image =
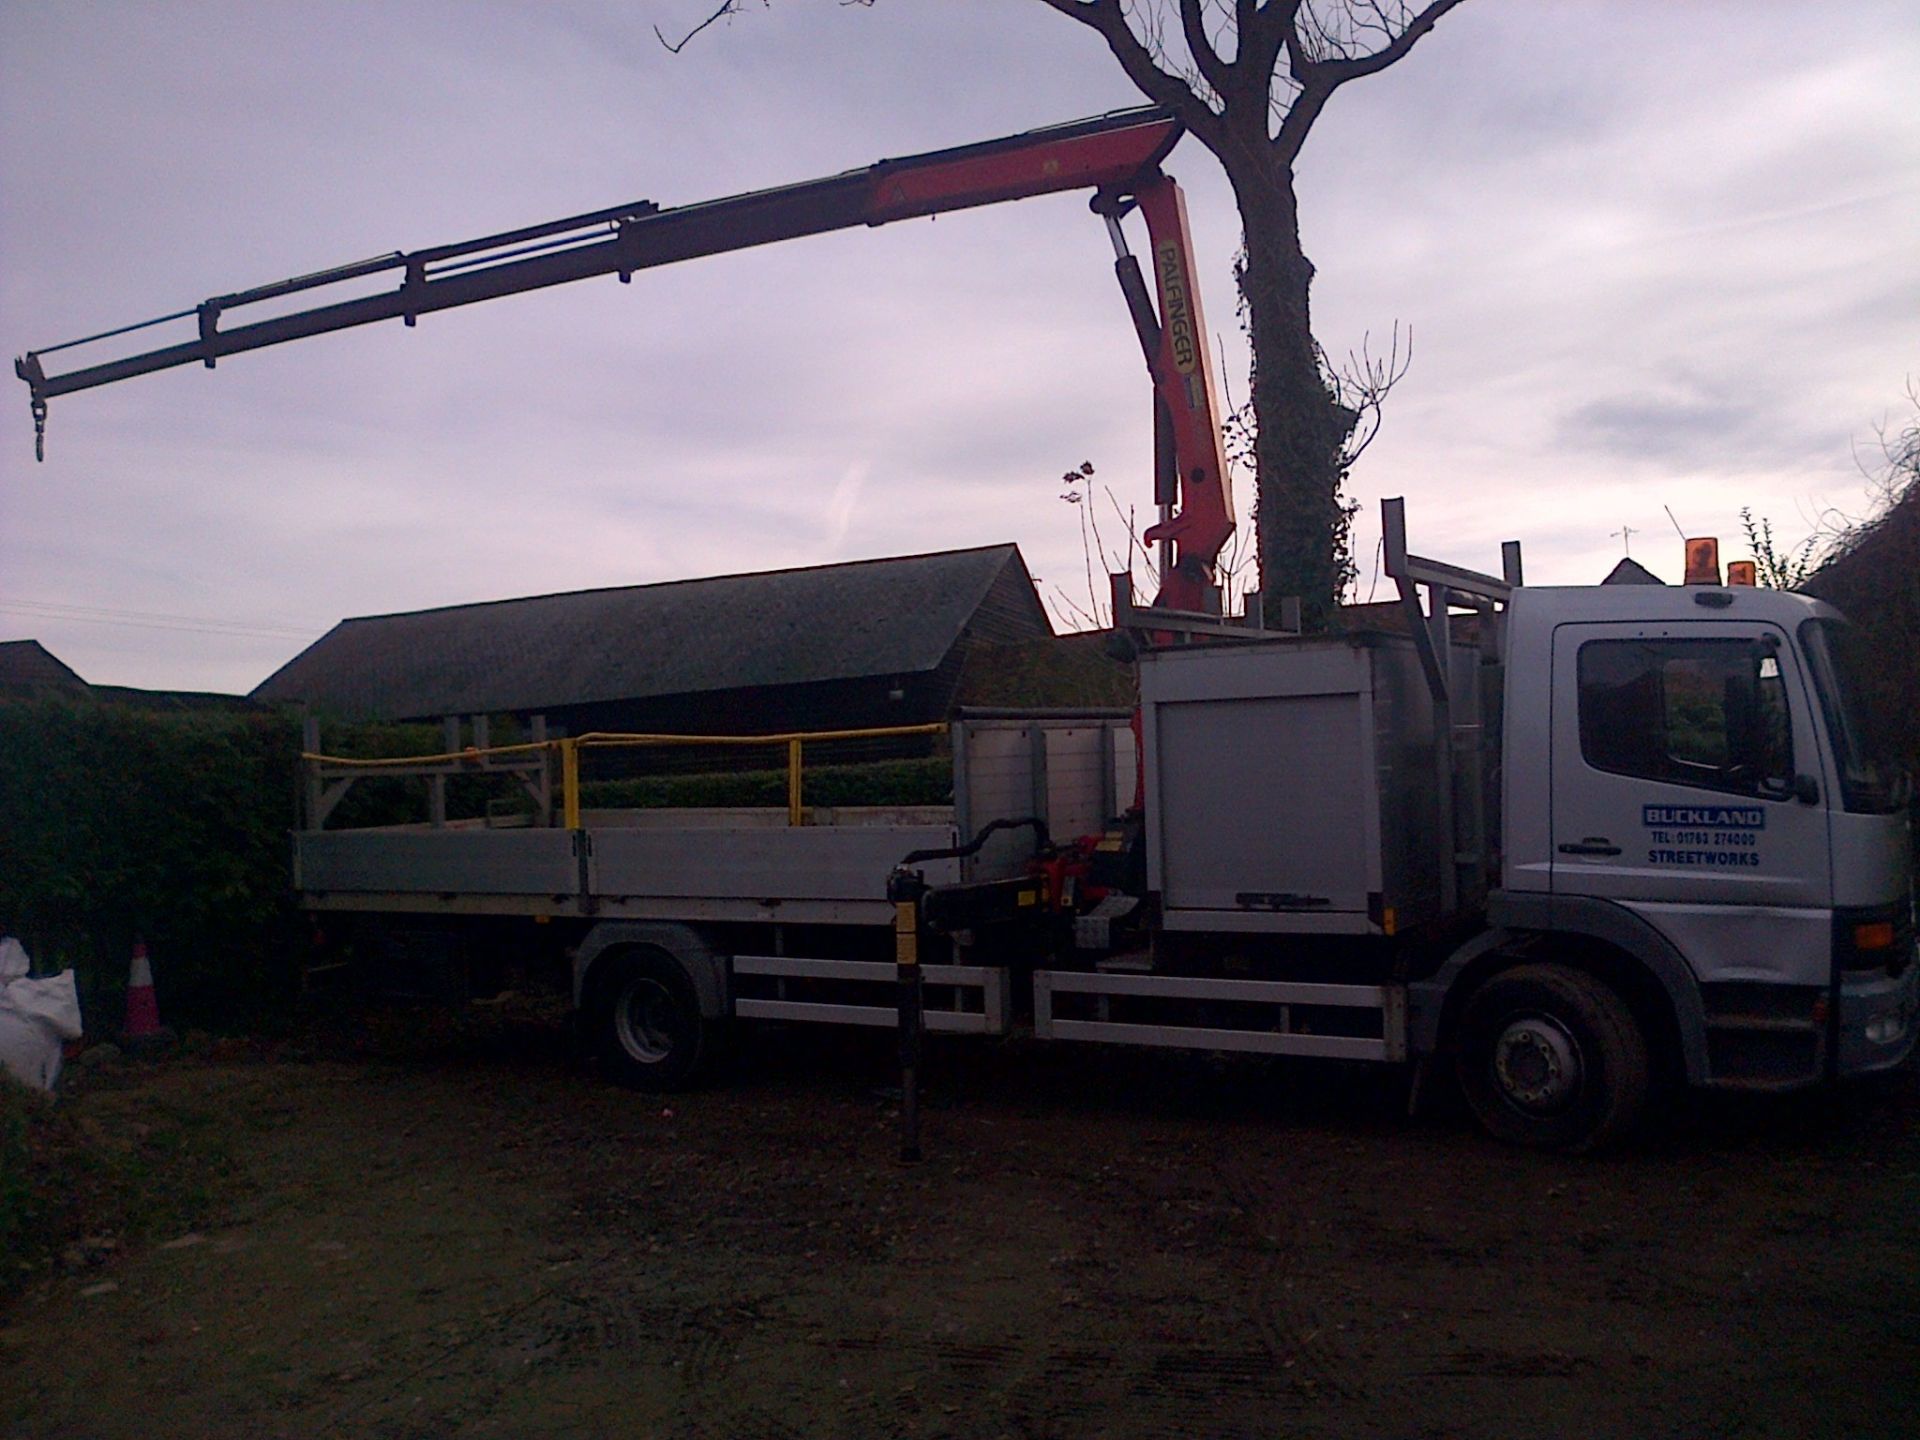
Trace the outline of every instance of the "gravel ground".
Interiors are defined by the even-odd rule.
[[[1693,1103],[1623,1153],[1578,1162],[1500,1148],[1449,1116],[1406,1123],[1395,1076],[1326,1066],[1225,1067],[1202,1057],[956,1043],[932,1047],[925,1164],[900,1166],[886,1039],[778,1032],[757,1039],[728,1088],[662,1099],[613,1090],[577,1062],[560,1028],[498,1017],[402,1041],[215,1050],[84,1078],[62,1105],[96,1133],[177,1128],[214,1177],[193,1229],[75,1251],[0,1312],[0,1436],[790,1437],[1003,1436],[1891,1436],[1920,1429],[1920,1086],[1912,1069],[1877,1086],[1783,1101]]]

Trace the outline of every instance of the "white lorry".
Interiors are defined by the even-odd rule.
[[[1873,753],[1849,701],[1845,621],[1817,600],[1744,585],[1528,587],[1406,554],[1398,505],[1388,503],[1389,568],[1405,594],[1406,632],[1225,638],[1142,653],[1138,734],[1125,713],[960,714],[952,726],[953,806],[914,811],[839,812],[796,827],[785,812],[582,811],[571,797],[548,825],[420,825],[298,834],[296,884],[313,911],[378,918],[400,945],[464,954],[518,924],[515,943],[567,957],[577,1004],[604,1065],[628,1083],[665,1089],[698,1081],[740,1026],[769,1021],[893,1026],[897,900],[916,904],[929,1029],[1051,1039],[1426,1064],[1445,1056],[1484,1128],[1510,1141],[1578,1151],[1630,1128],[1657,1081],[1772,1091],[1896,1066],[1914,1047],[1917,961],[1904,783]],[[314,793],[356,773],[351,765],[316,761]],[[1143,805],[1123,814],[1138,768]]]

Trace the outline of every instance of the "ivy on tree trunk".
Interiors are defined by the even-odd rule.
[[[1349,562],[1346,542],[1350,512],[1342,497],[1349,442],[1360,416],[1341,400],[1325,371],[1310,325],[1309,294],[1313,268],[1301,248],[1291,176],[1279,181],[1251,185],[1237,192],[1247,237],[1237,276],[1253,357],[1251,382],[1252,450],[1257,481],[1255,516],[1262,587],[1269,614],[1278,614],[1279,600],[1298,595],[1308,629],[1323,629],[1347,577]]]

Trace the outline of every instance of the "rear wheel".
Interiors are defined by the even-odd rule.
[[[1458,1059],[1460,1084],[1477,1119],[1490,1134],[1511,1143],[1578,1153],[1600,1148],[1628,1133],[1644,1108],[1649,1086],[1649,1047],[1638,1022],[1619,995],[1596,977],[1562,965],[1526,965],[1493,976],[1469,997],[1460,1025]]]
[[[712,1070],[719,1048],[717,1028],[702,1017],[693,984],[678,963],[663,951],[640,948],[607,957],[596,966],[585,1016],[595,1051],[603,1067],[620,1083],[643,1090],[668,1091],[693,1086]]]

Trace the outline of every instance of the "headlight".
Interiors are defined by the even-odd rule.
[[[1907,1019],[1899,1013],[1887,1013],[1870,1020],[1864,1028],[1864,1036],[1868,1042],[1878,1045],[1890,1045],[1903,1038],[1907,1029]]]

